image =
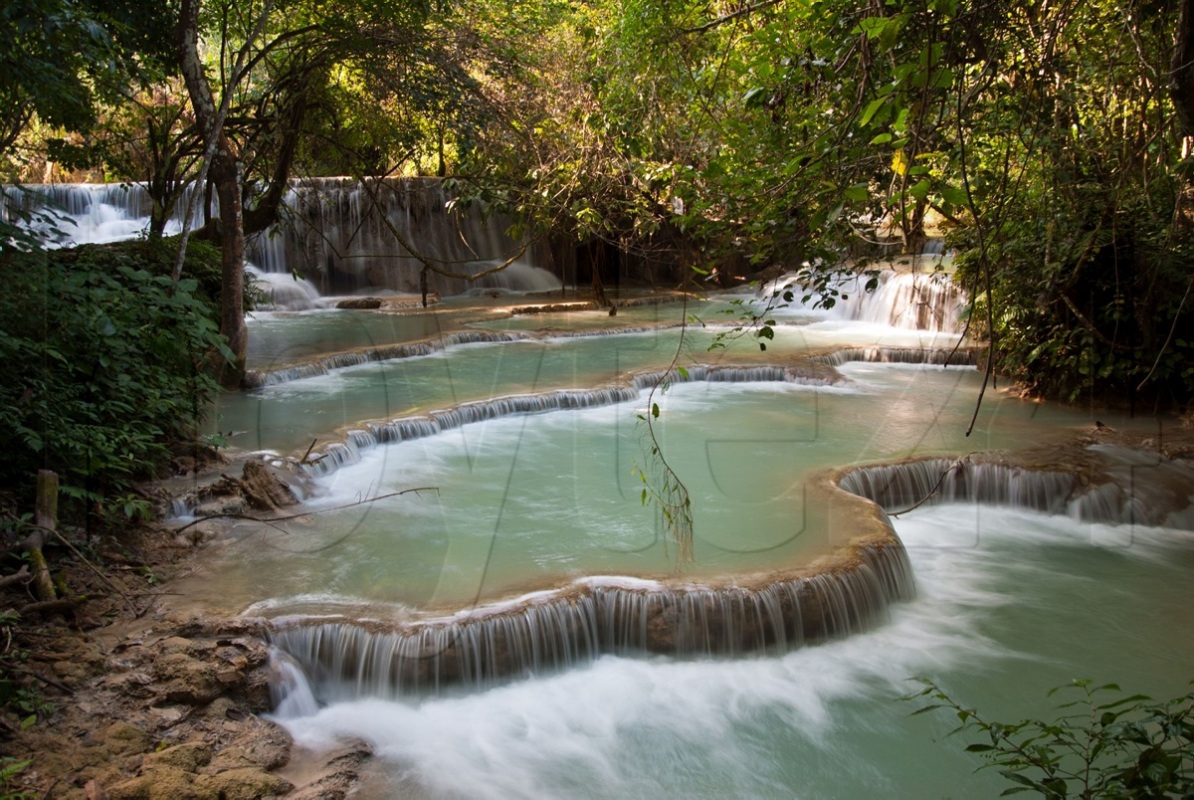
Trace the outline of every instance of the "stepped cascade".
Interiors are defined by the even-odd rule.
[[[733,333],[739,302],[762,308],[776,287],[619,305],[619,315],[553,298],[506,299],[507,291],[557,291],[560,283],[526,251],[512,271],[479,286],[435,278],[446,301],[437,308],[334,309],[336,293],[419,292],[420,256],[473,273],[510,257],[521,247],[478,208],[447,214],[448,196],[432,181],[389,181],[371,186],[330,179],[293,186],[283,224],[254,244],[252,269],[273,307],[250,317],[250,370],[246,389],[220,397],[211,432],[294,476],[303,501],[293,518],[267,527],[238,519],[209,553],[206,573],[180,583],[189,603],[258,620],[275,651],[275,716],[302,745],[320,749],[337,737],[366,739],[376,752],[376,795],[590,797],[712,792],[727,796],[892,796],[894,784],[926,797],[953,791],[992,794],[968,762],[918,770],[925,731],[889,698],[906,693],[910,676],[926,675],[998,703],[1009,685],[1054,686],[1083,673],[1094,660],[1160,694],[1184,686],[1194,651],[1164,621],[1187,606],[1194,471],[1186,461],[1101,443],[1089,414],[988,389],[978,410],[980,349],[961,340],[966,298],[942,273],[881,271],[873,293],[846,277],[831,309],[797,301],[769,310],[774,335],[764,343]],[[34,186],[72,222],[61,243],[126,239],[144,229],[147,198],[136,187]],[[640,499],[640,471],[657,481],[644,426],[647,419],[692,500],[695,562],[681,565],[661,513]],[[1073,444],[1078,433],[1090,439],[1073,463],[1040,455]],[[198,483],[176,513],[204,515]],[[1133,420],[1107,415],[1113,429],[1135,431]]]
[[[913,581],[902,547],[895,541],[858,549],[856,563],[810,575],[777,580],[761,586],[675,586],[616,578],[581,581],[564,590],[507,605],[483,607],[455,617],[423,620],[391,629],[381,620],[367,625],[342,621],[274,622],[270,632],[271,643],[287,654],[318,687],[317,697],[394,696],[432,691],[460,683],[476,688],[501,678],[582,664],[604,653],[632,654],[661,653],[679,656],[736,656],[767,651],[778,652],[866,630],[885,619],[889,603],[914,597]]]

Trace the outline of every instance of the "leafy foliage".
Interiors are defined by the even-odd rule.
[[[31,765],[32,760],[20,760],[10,757],[0,757],[0,800],[26,800],[33,797],[35,793],[18,790],[14,788],[14,783],[20,774]]]
[[[0,155],[9,156],[9,149],[28,126],[38,122],[69,131],[86,131],[98,120],[97,101],[114,101],[130,83],[136,83],[160,72],[171,51],[170,39],[160,34],[171,25],[169,4],[140,0],[106,0],[102,2],[58,0],[8,0],[0,11]],[[50,139],[62,160],[76,152],[61,139]]]
[[[0,387],[0,446],[7,455],[0,469],[0,484],[25,484],[38,468],[50,468],[62,474],[65,493],[94,499],[128,487],[133,481],[152,475],[168,458],[170,441],[190,439],[217,388],[208,371],[209,359],[227,349],[218,335],[211,301],[193,276],[174,283],[169,276],[170,246],[135,242],[112,247],[89,246],[70,251],[7,248],[0,256],[5,285],[0,295],[0,359],[6,379]]]
[[[1002,792],[1002,796],[1031,791],[1051,800],[1113,798],[1154,798],[1187,797],[1194,791],[1194,692],[1160,703],[1142,695],[1125,696],[1116,684],[1096,686],[1089,680],[1077,680],[1071,685],[1051,690],[1049,696],[1065,692],[1078,698],[1059,703],[1054,720],[1027,719],[1012,723],[990,721],[958,702],[930,681],[922,681],[924,689],[910,697],[930,701],[915,713],[943,710],[955,714],[961,723],[954,733],[980,734],[980,741],[969,744],[966,751],[979,754],[987,761],[983,768],[993,768],[1014,785]]]

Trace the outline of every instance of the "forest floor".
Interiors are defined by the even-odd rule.
[[[95,800],[129,798],[225,798],[229,800],[285,796],[310,799],[344,797],[357,780],[357,767],[370,756],[366,746],[356,741],[287,770],[292,746],[288,733],[265,717],[271,707],[269,655],[259,620],[211,617],[172,589],[197,569],[220,537],[213,521],[179,534],[160,523],[93,535],[67,527],[45,548],[61,602],[43,612],[28,583],[15,582],[0,590],[0,648],[0,758],[0,798],[54,798]]]

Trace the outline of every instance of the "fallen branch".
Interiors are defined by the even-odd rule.
[[[54,599],[56,600],[34,602],[26,605],[19,609],[19,613],[23,617],[33,614],[43,614],[64,613],[68,611],[73,611],[76,607],[76,601],[69,599]]]
[[[135,613],[137,610],[127,595],[110,579],[100,570],[95,566],[76,548],[56,530],[49,531],[76,556],[85,565],[96,575],[114,591],[123,598],[129,609]]]
[[[10,585],[17,584],[25,584],[32,580],[33,577],[28,569],[28,565],[22,565],[21,569],[16,573],[8,576],[0,577],[0,590]]]
[[[176,534],[203,522],[213,519],[222,518],[249,521],[272,525],[276,523],[305,517],[315,514],[344,509],[380,500],[412,493],[417,493],[425,491],[433,491],[438,492],[438,487],[417,487],[376,496],[337,506],[310,510],[294,514],[275,517],[265,518],[236,513],[219,513],[203,516],[172,531]]]
[[[55,688],[69,695],[74,695],[75,691],[70,687],[55,680],[42,675],[28,668],[15,664],[10,664],[6,665],[7,669],[27,675],[47,685]],[[57,601],[60,602],[69,602],[67,601]]]
[[[311,444],[302,458],[299,463],[304,465],[316,463],[324,457],[321,455],[314,460],[310,460],[310,456],[313,449],[318,440],[317,438],[312,440]]]

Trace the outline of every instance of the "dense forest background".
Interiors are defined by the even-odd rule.
[[[233,2],[214,0],[9,0],[0,11],[0,161],[7,184],[75,180],[142,181],[156,203],[147,242],[111,255],[64,256],[45,251],[10,202],[3,221],[0,353],[8,376],[1,398],[5,449],[73,472],[84,495],[162,460],[159,437],[193,428],[217,382],[235,386],[245,356],[243,238],[280,220],[286,190],[297,177],[340,175],[370,178],[417,174],[442,176],[459,204],[478,202],[514,214],[521,236],[593,243],[665,265],[678,282],[718,286],[771,272],[801,270],[806,287],[823,289],[836,269],[892,252],[919,253],[929,234],[945,236],[972,302],[968,334],[989,343],[988,367],[1047,397],[1128,405],[1140,411],[1186,407],[1194,387],[1194,343],[1190,291],[1194,275],[1194,0],[980,0],[869,0],[543,2],[358,0]],[[191,232],[161,243],[166,218],[192,185],[220,198],[217,215],[198,202]],[[111,445],[79,447],[126,416],[129,396],[152,397],[145,437],[125,426]],[[145,308],[161,309],[186,336],[157,336]],[[28,469],[15,457],[5,463],[6,479]],[[63,396],[78,406],[63,417]]]

